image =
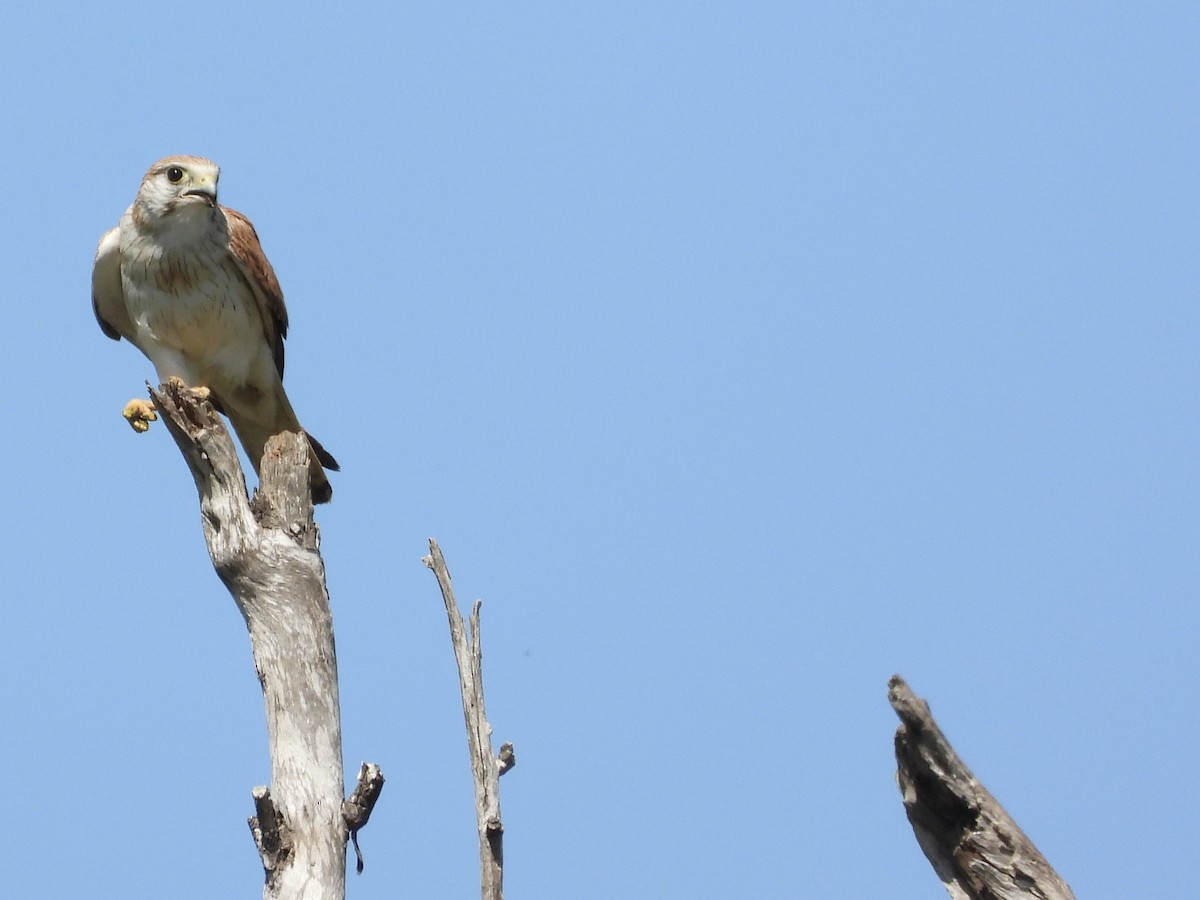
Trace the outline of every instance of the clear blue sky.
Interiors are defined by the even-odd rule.
[[[8,2],[0,13],[1,294],[5,311],[2,566],[3,816],[0,882],[7,897],[256,897],[262,873],[246,828],[252,786],[269,780],[260,696],[241,619],[207,561],[191,479],[163,428],[135,437],[118,412],[154,372],[135,349],[106,340],[92,321],[88,281],[95,242],[131,202],[144,168],[168,152],[207,155],[222,165],[221,200],[251,215],[285,288],[292,319],[287,386],[303,421],[343,463],[333,504],[319,513],[337,627],[347,768],[371,758],[390,776],[349,897],[473,897],[477,876],[471,789],[451,652],[435,581],[419,562],[429,535],[441,540],[464,601],[484,597],[486,688],[497,739],[515,741],[521,764],[503,783],[510,898],[944,897],[905,820],[896,786],[886,679],[898,671],[929,701],[951,741],[1083,898],[1195,897],[1189,837],[1200,832],[1197,729],[1200,185],[1200,5],[1088,3],[233,3],[185,7]]]

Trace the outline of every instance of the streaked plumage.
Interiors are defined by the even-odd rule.
[[[100,239],[93,270],[93,306],[102,331],[113,339],[125,338],[141,350],[154,365],[160,383],[176,377],[189,386],[207,388],[215,404],[228,417],[257,472],[267,438],[282,431],[303,431],[283,388],[284,344],[288,323],[282,292],[250,221],[239,212],[217,204],[218,166],[203,158],[176,155],[156,162],[146,173],[134,202],[115,227]],[[310,479],[315,503],[329,500],[333,491],[321,466],[337,471],[337,462],[309,435],[314,457]]]

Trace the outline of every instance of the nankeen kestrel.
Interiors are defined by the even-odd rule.
[[[284,347],[288,319],[281,288],[250,221],[240,213],[217,203],[218,167],[208,159],[177,155],[156,162],[145,174],[135,200],[115,227],[100,239],[93,270],[93,305],[101,330],[112,339],[126,338],[152,361],[160,382],[177,379],[193,389],[206,390],[214,405],[227,416],[257,473],[268,437],[283,431],[303,432],[283,387]],[[328,502],[333,490],[322,468],[339,469],[333,457],[309,434],[313,457],[310,479],[314,503]],[[125,408],[125,415],[135,429],[143,432],[155,415],[150,402],[134,400]]]

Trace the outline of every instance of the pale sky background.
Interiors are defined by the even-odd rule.
[[[9,898],[258,897],[262,871],[246,827],[252,786],[269,781],[261,698],[242,621],[207,560],[191,478],[163,428],[135,437],[118,413],[154,371],[134,348],[106,340],[91,317],[88,279],[96,241],[132,200],[144,169],[166,153],[205,154],[222,165],[221,201],[250,215],[284,286],[292,319],[286,384],[303,421],[342,462],[333,504],[319,513],[337,630],[347,771],[374,759],[390,779],[363,841],[367,872],[349,876],[350,899],[478,896],[472,794],[453,661],[436,583],[420,563],[429,535],[441,540],[463,601],[484,597],[486,689],[497,741],[514,740],[520,764],[503,782],[508,898],[944,898],[913,837],[896,790],[886,679],[898,671],[928,700],[951,741],[1082,898],[1195,898],[1198,713],[1200,277],[1200,4],[1190,3],[340,3],[72,4],[10,0],[0,12],[2,382],[6,425],[0,591],[4,607],[0,891]]]

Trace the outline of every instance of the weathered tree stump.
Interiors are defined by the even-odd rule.
[[[198,491],[203,530],[213,565],[244,617],[265,702],[272,786],[254,788],[255,815],[248,821],[265,870],[265,900],[343,900],[345,893],[345,856],[348,834],[364,826],[384,781],[377,767],[365,763],[351,805],[344,806],[343,769],[337,672],[332,619],[309,484],[309,444],[303,435],[283,433],[268,440],[255,498],[248,497],[244,475],[232,439],[214,408],[193,391],[169,383],[150,393],[191,471]]]

